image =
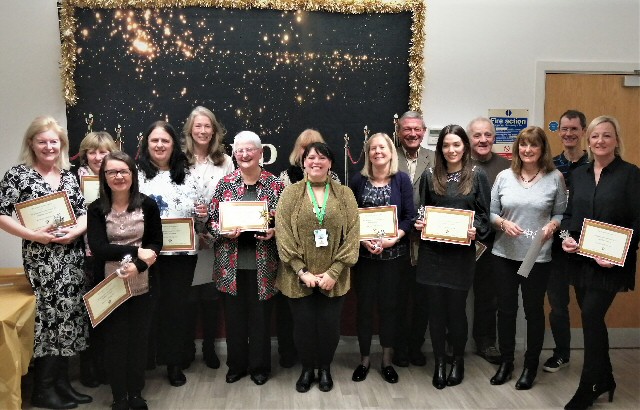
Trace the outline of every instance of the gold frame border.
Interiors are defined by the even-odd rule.
[[[258,9],[320,11],[349,14],[412,12],[411,41],[409,52],[409,109],[420,112],[424,77],[423,58],[425,35],[424,29],[426,13],[426,5],[424,0],[320,0],[313,1],[303,0],[59,0],[61,48],[61,60],[60,64],[65,103],[69,106],[75,105],[77,101],[76,85],[73,76],[77,59],[76,54],[77,44],[74,36],[77,26],[77,19],[74,12],[76,8],[159,8],[204,7],[247,9]]]

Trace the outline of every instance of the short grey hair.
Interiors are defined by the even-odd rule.
[[[426,125],[424,121],[422,113],[415,111],[407,111],[398,119],[397,124],[397,130],[395,131],[399,131],[401,122],[406,119],[418,119],[422,121],[422,125],[426,130]]]
[[[260,137],[255,133],[251,131],[240,131],[234,138],[233,147],[233,151],[236,152],[236,146],[241,143],[249,143],[253,144],[256,148],[261,149],[262,145]]]
[[[472,134],[471,128],[475,123],[482,122],[488,123],[492,132],[495,138],[496,132],[495,127],[493,123],[489,118],[483,117],[481,117],[483,116],[472,119],[469,123],[466,130],[468,136],[471,138]]]

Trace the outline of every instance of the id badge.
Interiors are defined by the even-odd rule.
[[[328,234],[326,229],[316,229],[315,231],[314,229],[314,234],[316,247],[323,247],[328,246]]]

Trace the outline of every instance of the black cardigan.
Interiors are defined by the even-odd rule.
[[[138,247],[127,245],[117,245],[109,243],[106,230],[106,219],[98,201],[94,201],[88,208],[87,225],[87,234],[89,245],[93,255],[96,259],[94,276],[97,278],[104,278],[104,262],[109,261],[119,261],[127,254],[131,255],[136,266],[140,273],[148,269],[148,265],[143,261],[137,258]],[[141,247],[151,249],[153,249],[158,255],[163,245],[163,240],[160,213],[156,202],[143,194],[139,194],[143,197],[141,208],[144,216],[144,231],[142,239]]]

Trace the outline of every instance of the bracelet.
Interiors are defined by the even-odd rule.
[[[505,231],[504,227],[504,223],[505,219],[502,219],[501,223],[500,221],[500,229],[503,231]]]

